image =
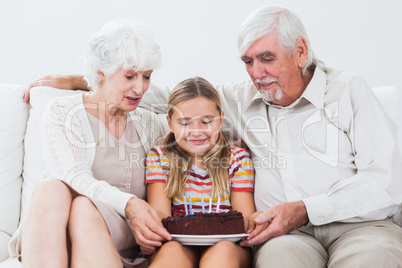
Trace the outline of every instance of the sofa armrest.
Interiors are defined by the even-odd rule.
[[[29,106],[25,104],[22,100],[25,88],[24,86],[14,85],[6,85],[0,85],[0,113],[2,116],[0,127],[0,262],[4,260],[8,257],[8,242],[17,228],[20,218],[20,203],[21,197],[23,154],[23,144],[29,110]]]

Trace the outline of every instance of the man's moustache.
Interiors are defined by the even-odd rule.
[[[263,83],[267,83],[278,82],[278,79],[276,78],[263,78],[261,79],[255,79],[256,84],[257,83],[261,83],[259,84]]]

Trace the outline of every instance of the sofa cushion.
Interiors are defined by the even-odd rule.
[[[21,177],[23,161],[23,144],[29,108],[22,100],[25,88],[24,86],[14,85],[6,85],[0,85],[0,111],[1,117],[0,140],[0,233],[0,262],[8,257],[7,246],[9,240],[11,236],[15,231],[18,225],[20,217],[20,205],[22,177]]]
[[[52,100],[58,97],[68,96],[85,93],[87,91],[75,90],[63,90],[50,87],[36,87],[31,90],[30,99],[31,109],[30,107],[29,116],[25,138],[23,179],[24,177],[22,192],[22,205],[21,218],[24,219],[27,213],[34,188],[43,177],[43,166],[41,160],[42,150],[41,133],[42,119],[43,113],[48,103]]]

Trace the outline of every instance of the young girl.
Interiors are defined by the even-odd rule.
[[[212,85],[204,79],[199,77],[185,80],[178,84],[169,96],[167,120],[171,131],[165,138],[162,145],[151,149],[147,159],[146,178],[148,202],[158,213],[161,219],[174,214],[185,214],[185,209],[183,196],[187,197],[187,206],[191,200],[193,213],[202,212],[202,206],[209,208],[209,199],[212,198],[212,209],[216,210],[218,197],[220,201],[220,212],[235,210],[242,212],[245,219],[245,231],[247,227],[247,220],[255,211],[253,199],[254,181],[254,169],[248,152],[238,147],[230,147],[224,135],[221,131],[224,115],[218,93]],[[157,252],[150,256],[150,267],[249,267],[251,256],[250,250],[228,241],[221,241],[213,246],[206,248],[191,246],[184,246],[174,241],[168,241]]]

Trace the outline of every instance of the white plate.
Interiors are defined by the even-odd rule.
[[[236,242],[249,235],[250,234],[240,234],[218,235],[185,235],[173,234],[171,235],[174,241],[178,241],[179,242],[183,245],[198,245],[202,246],[213,245],[222,240],[227,240],[232,242]]]

